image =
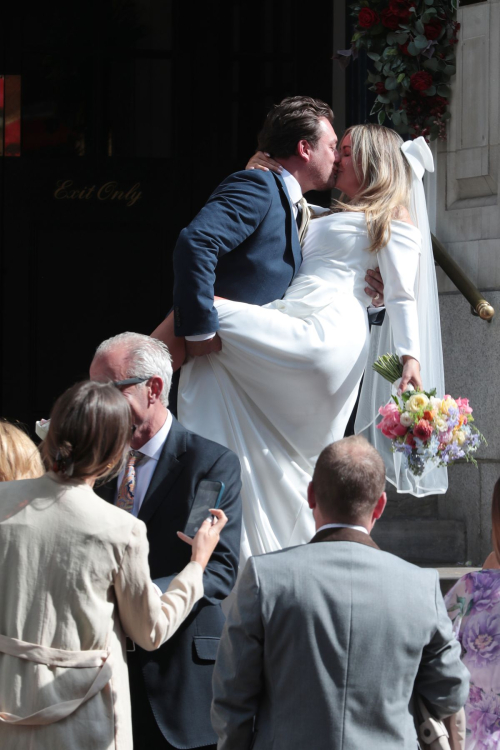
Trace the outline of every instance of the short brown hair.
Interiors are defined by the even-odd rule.
[[[69,479],[84,479],[94,476],[110,478],[118,474],[122,466],[124,454],[131,438],[131,413],[127,401],[113,384],[90,381],[83,381],[70,388],[58,398],[52,410],[49,430],[42,447],[42,452],[48,468]]]
[[[332,124],[334,116],[330,107],[323,101],[309,97],[295,96],[286,98],[279,104],[274,106],[268,114],[258,137],[258,149],[266,152],[275,157],[286,158],[295,155],[299,140],[307,140],[314,148],[321,136],[319,118],[325,118]]]
[[[38,448],[24,430],[6,421],[0,421],[0,481],[8,481],[41,477],[44,473],[44,468]]]
[[[354,523],[364,518],[372,511],[385,488],[385,468],[382,458],[374,447],[370,445],[366,439],[360,436],[352,436],[341,440],[326,447],[319,456],[314,472],[312,481],[317,503],[324,517],[334,519],[346,523]]]

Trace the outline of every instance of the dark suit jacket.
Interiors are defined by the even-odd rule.
[[[211,685],[212,673],[224,620],[220,603],[230,592],[236,580],[241,533],[240,468],[239,461],[233,451],[188,431],[174,419],[138,517],[146,523],[150,549],[149,558],[151,577],[164,592],[170,581],[190,560],[191,547],[177,538],[176,531],[184,529],[200,480],[205,479],[225,482],[225,490],[220,505],[229,519],[204,575],[204,596],[176,634],[157,651],[147,652],[136,646],[136,651],[128,654],[131,676],[132,712],[144,703],[143,691],[147,694],[157,725],[169,743],[178,748],[188,748],[214,744],[217,740],[210,723]],[[116,481],[97,490],[107,501],[114,502]],[[141,716],[142,732],[144,723]]]
[[[206,204],[189,225],[180,234],[174,252],[174,311],[175,333],[179,336],[202,334],[218,330],[218,316],[213,304],[214,294],[233,300],[262,305],[282,297],[300,266],[302,258],[296,223],[287,191],[282,178],[274,173],[257,170],[246,170],[232,174],[218,186]]]

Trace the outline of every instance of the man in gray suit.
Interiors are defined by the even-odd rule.
[[[319,457],[308,493],[318,532],[309,544],[251,558],[245,567],[222,636],[213,678],[214,695],[212,722],[219,739],[218,750],[405,750],[415,750],[418,746],[412,714],[414,691],[424,698],[431,712],[440,719],[459,710],[468,695],[468,673],[460,660],[460,654],[442,598],[436,570],[421,569],[379,549],[369,534],[386,505],[384,465],[378,453],[362,437],[350,437],[328,446]]]

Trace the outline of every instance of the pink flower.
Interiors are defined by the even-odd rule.
[[[379,412],[383,417],[383,419],[377,426],[386,437],[393,439],[399,436],[404,436],[407,432],[407,428],[400,423],[400,415],[398,407],[394,403],[390,403],[385,406],[379,408]]]
[[[457,400],[456,398],[456,403],[459,409],[460,414],[462,414],[466,415],[471,414],[473,410],[469,405],[469,400],[466,398],[458,398]]]
[[[414,426],[413,433],[414,437],[418,438],[423,441],[426,441],[431,435],[433,431],[432,425],[425,419],[420,419],[418,423]]]

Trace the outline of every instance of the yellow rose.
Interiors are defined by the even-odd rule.
[[[454,442],[460,446],[465,442],[466,437],[463,431],[459,430],[454,434],[453,438],[453,442]]]
[[[447,420],[439,416],[437,416],[434,420],[434,425],[438,431],[442,432],[447,431],[448,427]]]
[[[450,398],[447,399],[442,401],[441,406],[441,410],[444,414],[448,415],[449,411],[448,413],[449,408],[458,408],[457,405],[456,401],[450,397]]]
[[[429,402],[429,400],[425,394],[415,394],[410,397],[405,406],[406,410],[413,412],[418,412],[422,409],[426,407]]]

